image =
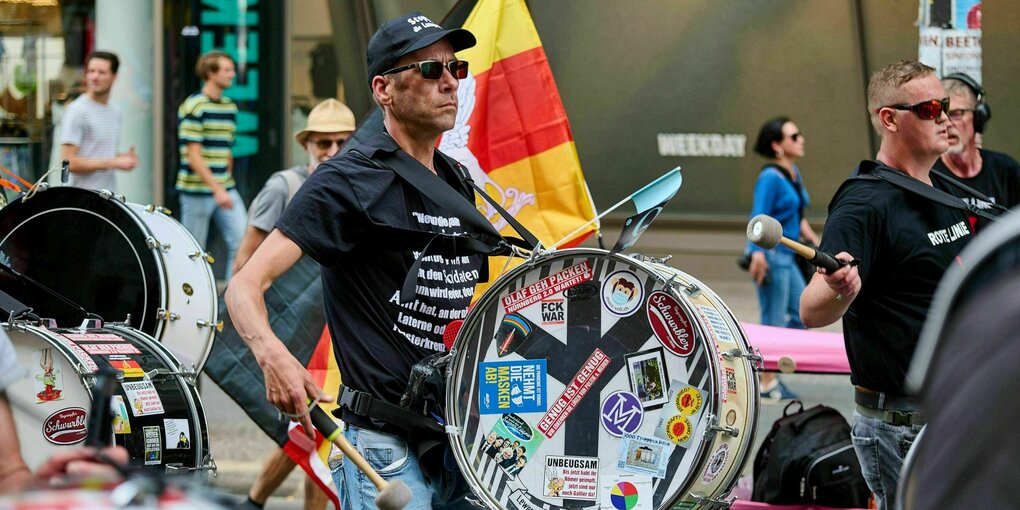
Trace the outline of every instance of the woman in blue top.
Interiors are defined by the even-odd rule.
[[[804,138],[790,118],[780,117],[766,122],[761,128],[754,150],[769,160],[762,169],[755,186],[751,217],[765,213],[781,223],[784,236],[794,240],[802,238],[817,245],[820,240],[802,214],[809,201],[799,170],[794,162],[804,155]],[[748,247],[751,253],[750,274],[757,286],[761,315],[761,324],[775,326],[804,329],[799,312],[800,295],[806,285],[796,264],[793,251],[781,245],[767,251],[752,244]],[[762,373],[762,396],[775,399],[794,398],[792,394],[770,373]]]

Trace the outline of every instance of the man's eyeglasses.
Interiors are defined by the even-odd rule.
[[[420,71],[423,78],[431,80],[436,80],[442,77],[444,67],[458,80],[466,78],[468,73],[468,62],[464,60],[456,60],[445,63],[434,60],[427,60],[391,69],[380,74],[383,75],[392,74],[402,72],[417,67]]]
[[[340,139],[336,140],[330,139],[320,139],[313,142],[321,150],[328,150],[335,144],[338,148],[342,146],[348,139]]]
[[[884,107],[899,110],[908,110],[914,112],[921,120],[932,120],[938,118],[943,113],[949,114],[950,104],[950,100],[948,97],[941,100],[930,100],[917,103],[912,105],[902,104],[889,105]]]
[[[953,121],[958,121],[962,120],[966,112],[972,112],[976,110],[972,109],[953,109],[948,112],[949,118]]]

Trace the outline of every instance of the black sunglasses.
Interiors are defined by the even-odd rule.
[[[321,150],[327,150],[331,148],[334,144],[338,147],[342,147],[347,140],[346,138],[337,140],[329,139],[321,139],[314,142],[317,147]]]
[[[799,132],[792,133],[794,134],[789,135],[789,137],[793,142],[797,142],[801,139],[803,135]]]
[[[914,112],[921,120],[932,120],[937,118],[943,113],[949,114],[950,108],[950,99],[947,97],[941,100],[934,99],[917,103],[912,105],[900,104],[890,105],[886,107],[898,110],[908,110]]]
[[[467,77],[468,71],[468,62],[464,60],[456,60],[445,63],[434,60],[427,60],[400,67],[391,69],[380,74],[385,75],[397,73],[417,67],[420,71],[423,78],[431,80],[435,80],[440,79],[444,68],[450,71],[451,75],[459,80]]]

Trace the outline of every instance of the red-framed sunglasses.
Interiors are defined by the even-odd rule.
[[[949,114],[950,108],[950,99],[947,97],[940,100],[935,99],[917,103],[912,105],[904,104],[895,104],[882,107],[883,108],[890,108],[898,110],[908,110],[914,112],[921,120],[932,120],[938,118],[943,113]]]

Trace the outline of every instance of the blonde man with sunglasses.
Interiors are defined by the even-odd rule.
[[[466,168],[435,148],[441,134],[455,126],[459,80],[467,77],[468,65],[454,54],[475,45],[475,36],[463,29],[447,30],[416,11],[385,22],[371,38],[367,48],[368,79],[374,99],[383,112],[384,131],[347,145],[339,155],[322,164],[297,194],[267,238],[231,282],[226,297],[230,315],[241,337],[247,342],[264,373],[269,401],[311,431],[308,400],[330,400],[269,328],[262,292],[305,253],[320,264],[326,317],[343,383],[337,397],[347,439],[385,479],[403,481],[414,495],[411,508],[469,508],[471,492],[459,470],[444,463],[445,435],[440,421],[400,406],[413,366],[425,358],[446,352],[442,334],[452,318],[464,315],[485,262],[483,247],[498,241],[498,235],[474,207],[474,192],[466,181]],[[344,509],[374,509],[375,486],[349,461],[332,470]],[[460,249],[469,239],[477,242],[471,250]]]
[[[863,161],[855,173],[839,188],[829,206],[829,213],[820,248],[846,262],[859,258],[859,265],[847,265],[830,274],[819,269],[801,296],[801,318],[808,327],[822,327],[842,318],[856,405],[853,419],[852,440],[864,474],[880,510],[889,509],[895,498],[898,476],[905,454],[926,420],[917,398],[907,394],[903,381],[938,281],[972,235],[965,212],[938,204],[883,179],[865,178],[876,172],[894,172],[953,195],[952,187],[928,172],[934,163],[948,148],[949,99],[933,69],[916,61],[899,61],[873,75],[868,88],[868,104],[872,123],[882,139],[876,161]]]

